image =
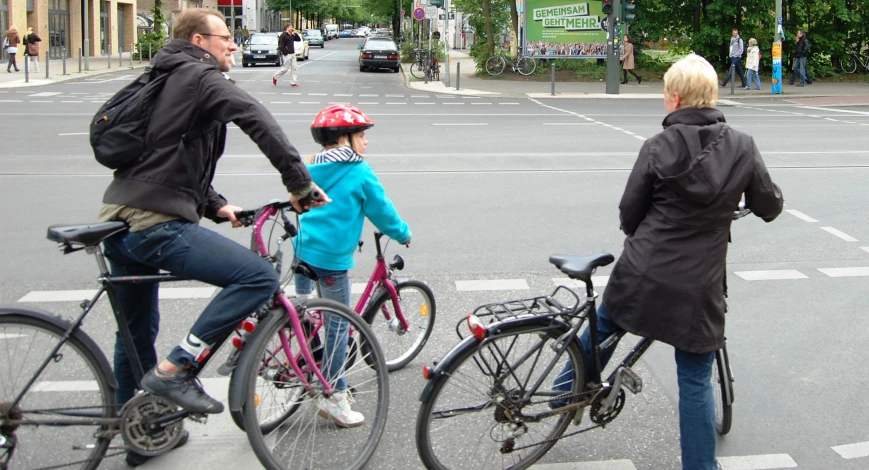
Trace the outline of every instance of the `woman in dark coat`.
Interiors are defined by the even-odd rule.
[[[664,130],[645,142],[632,171],[619,206],[622,229],[626,235],[623,252],[613,269],[597,314],[599,341],[622,330],[674,346],[680,395],[679,400],[680,431],[683,470],[712,470],[716,468],[715,451],[716,434],[711,369],[715,351],[724,345],[725,317],[724,283],[726,254],[733,214],[744,194],[747,209],[769,223],[782,212],[783,200],[780,190],[772,181],[752,137],[728,126],[722,113],[716,109],[718,81],[714,68],[703,58],[692,54],[673,65],[664,76],[664,101],[668,114],[663,122]],[[587,361],[592,356],[587,328],[580,339]],[[614,347],[601,354],[602,368],[609,359]],[[555,389],[569,391],[570,384],[562,384],[557,378]]]
[[[24,36],[23,41],[25,60],[29,62],[29,70],[31,70],[35,73],[38,73],[39,59],[39,44],[37,44],[43,40],[35,33],[33,31],[32,27],[27,27],[27,34]]]

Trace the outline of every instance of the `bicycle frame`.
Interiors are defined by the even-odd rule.
[[[356,305],[355,309],[356,313],[362,315],[373,294],[378,287],[382,286],[389,294],[395,311],[395,314],[403,330],[407,330],[409,325],[401,309],[396,288],[389,276],[390,271],[385,261],[380,242],[383,234],[375,231],[376,264],[363,293]],[[391,320],[389,312],[383,311],[384,316],[387,321]]]

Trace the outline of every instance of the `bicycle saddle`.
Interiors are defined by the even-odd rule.
[[[95,246],[107,238],[113,235],[128,229],[127,223],[121,221],[109,221],[111,222],[80,225],[53,225],[48,228],[47,238],[51,240],[71,247],[75,245],[87,247],[88,246]]]
[[[580,280],[587,283],[591,281],[591,276],[598,267],[608,265],[614,261],[614,255],[607,253],[591,256],[569,255],[554,255],[550,256],[549,261],[572,279]]]

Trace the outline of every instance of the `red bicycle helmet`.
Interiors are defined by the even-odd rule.
[[[319,144],[325,146],[337,143],[338,139],[343,135],[348,135],[363,131],[374,126],[374,122],[359,109],[349,104],[335,104],[322,109],[315,118],[311,125],[311,132],[314,140]]]

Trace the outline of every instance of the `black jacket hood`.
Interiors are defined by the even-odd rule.
[[[171,71],[187,63],[196,62],[211,65],[219,71],[219,67],[215,58],[207,51],[185,40],[179,39],[175,39],[157,52],[151,65],[151,69],[159,71]]]

